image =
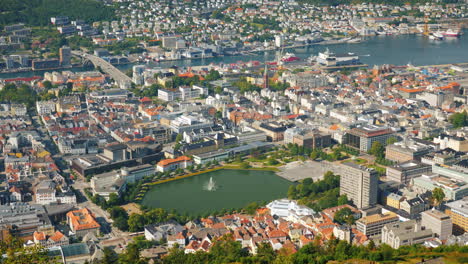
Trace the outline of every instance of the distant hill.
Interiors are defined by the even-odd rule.
[[[103,2],[96,0],[0,0],[0,26],[16,23],[23,23],[34,26],[46,25],[50,23],[50,17],[62,15],[68,16],[72,19],[82,19],[88,22],[103,20],[110,20],[115,17],[114,8],[111,6],[106,6]]]

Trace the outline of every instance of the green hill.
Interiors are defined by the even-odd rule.
[[[110,20],[115,17],[114,8],[106,5],[102,2],[95,0],[24,0],[20,1],[16,0],[0,0],[0,26],[17,23],[24,23],[33,26],[42,26],[50,23],[50,17],[63,15],[71,18],[72,19],[82,19],[89,22],[104,20]]]

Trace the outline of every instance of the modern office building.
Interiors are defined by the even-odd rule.
[[[452,219],[446,214],[436,209],[432,209],[421,213],[421,225],[427,229],[431,229],[441,240],[446,240],[451,234],[452,236],[453,226]]]
[[[346,194],[349,200],[353,201],[357,208],[362,208],[371,206],[376,204],[378,196],[378,174],[374,169],[359,165],[351,162],[347,162],[340,166],[340,173],[341,177],[340,184],[340,195]]]
[[[408,185],[414,177],[418,177],[424,174],[430,173],[432,170],[432,166],[418,162],[419,161],[408,161],[391,166],[387,167],[386,175],[388,180],[396,181],[397,182]]]
[[[360,126],[352,129],[347,132],[345,136],[344,143],[348,145],[356,148],[363,152],[367,152],[371,149],[373,142],[379,142],[385,146],[387,139],[391,137],[394,132],[390,128],[377,126],[373,125],[369,125],[365,126]]]
[[[422,156],[423,156],[433,151],[435,149],[431,146],[416,142],[412,140],[408,141],[404,140],[406,141],[397,142],[386,147],[386,159],[397,162],[403,162],[415,160],[420,160]]]

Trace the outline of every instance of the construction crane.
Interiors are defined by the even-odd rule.
[[[429,22],[429,18],[428,15],[425,15],[424,20],[424,28],[423,35],[428,36],[430,35],[428,23]]]

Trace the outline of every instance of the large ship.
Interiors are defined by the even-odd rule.
[[[359,57],[359,56],[353,53],[336,54],[332,52],[331,53],[328,49],[324,52],[320,52],[316,58],[317,63],[328,67],[331,66],[338,66],[357,65],[361,64]]]

